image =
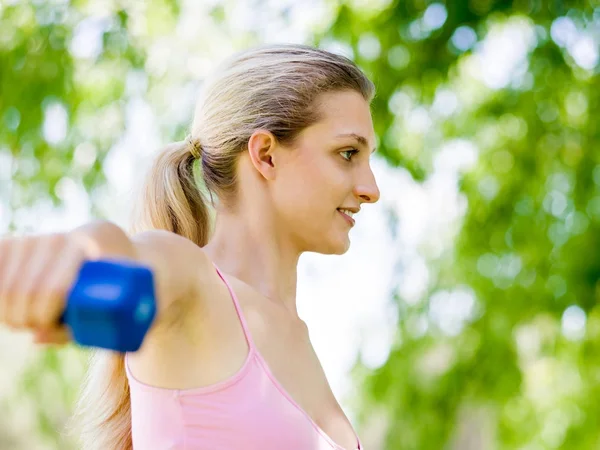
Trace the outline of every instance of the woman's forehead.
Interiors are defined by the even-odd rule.
[[[329,137],[337,139],[351,139],[359,141],[360,144],[371,148],[375,146],[375,138],[371,113],[369,104],[359,93],[351,91],[324,94],[317,105],[319,113],[320,120],[311,127],[314,132],[328,135]]]

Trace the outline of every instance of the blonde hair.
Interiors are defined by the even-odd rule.
[[[374,95],[374,85],[353,62],[346,58],[323,50],[301,45],[275,45],[259,47],[236,54],[224,62],[211,78],[205,80],[197,106],[190,136],[184,141],[169,145],[156,158],[146,178],[131,230],[135,232],[152,229],[163,229],[182,235],[202,247],[207,244],[211,231],[211,205],[213,193],[220,202],[230,204],[236,199],[236,162],[253,132],[258,129],[267,129],[282,143],[292,143],[300,132],[320,119],[315,103],[318,96],[327,92],[350,90],[358,92],[370,103]],[[105,449],[132,450],[129,386],[124,369],[124,355],[95,350],[92,354],[88,371],[72,422],[77,424],[81,445],[86,450]]]

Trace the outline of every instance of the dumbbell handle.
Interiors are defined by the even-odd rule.
[[[59,321],[69,327],[74,341],[80,345],[107,349],[122,352],[132,352],[138,350],[156,315],[155,289],[152,271],[147,267],[130,261],[116,260],[98,260],[83,262],[76,280],[68,293],[66,307]]]

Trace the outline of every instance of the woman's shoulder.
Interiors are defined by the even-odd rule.
[[[202,276],[203,285],[197,294],[198,298],[174,304],[170,319],[162,324],[163,330],[144,343],[141,350],[128,356],[129,368],[134,378],[147,385],[171,389],[187,389],[210,385],[226,378],[237,371],[248,355],[248,341],[253,342],[253,336],[258,334],[260,342],[264,340],[261,336],[266,335],[268,320],[261,299],[261,295],[250,286],[233,276],[219,271],[209,259],[212,268]],[[191,302],[198,302],[196,307],[185,306]]]

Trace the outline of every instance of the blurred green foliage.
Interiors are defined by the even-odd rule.
[[[600,449],[600,407],[597,400],[600,389],[600,251],[600,64],[600,2],[485,1],[431,2],[416,0],[400,2],[370,12],[367,2],[361,7],[342,6],[333,26],[319,42],[334,39],[352,49],[358,63],[374,77],[379,91],[373,111],[384,157],[391,163],[408,169],[417,180],[430,177],[438,154],[447,142],[471,143],[477,150],[478,162],[460,177],[460,188],[468,206],[453,245],[442,254],[429,257],[430,286],[419,301],[405,302],[400,294],[396,298],[400,313],[398,341],[385,364],[373,372],[358,364],[356,374],[366,387],[362,409],[365,423],[373,412],[383,408],[390,420],[385,449]],[[429,125],[415,128],[414,115],[424,116]],[[445,301],[446,322],[439,320],[440,300]],[[463,315],[450,326],[449,317]]]
[[[80,178],[86,189],[91,190],[103,181],[102,163],[109,147],[122,132],[124,124],[118,107],[123,101],[126,76],[130,69],[143,67],[144,55],[127,34],[127,13],[122,10],[113,11],[94,22],[85,7],[88,2],[16,2],[3,6],[0,12],[0,85],[2,94],[0,98],[0,145],[15,157],[11,164],[11,193],[0,192],[9,198],[12,211],[29,208],[37,202],[51,200],[56,206],[61,200],[56,185],[65,174]],[[84,26],[102,28],[102,47],[94,57],[78,58],[71,52],[75,33]],[[44,126],[50,118],[64,122],[65,135],[51,136],[44,134]],[[107,123],[106,116],[111,118],[112,127],[97,127],[98,123]],[[80,155],[86,151],[90,155],[84,158]],[[77,146],[86,142],[86,147]]]
[[[383,412],[387,422],[384,449],[591,449],[600,448],[600,407],[596,400],[600,391],[600,266],[600,84],[598,54],[600,43],[600,4],[597,0],[549,1],[536,0],[402,1],[352,1],[337,3],[332,27],[314,37],[315,44],[345,48],[373,78],[379,91],[372,107],[381,155],[390,165],[409,171],[416,180],[426,181],[435,170],[437,157],[449,145],[474,150],[477,162],[461,171],[459,187],[467,206],[451,245],[441,254],[426,248],[430,284],[417,302],[394,296],[399,312],[398,338],[386,364],[373,371],[358,362],[354,373],[365,388],[360,400],[363,427],[372,426],[373,417]],[[107,153],[124,132],[131,77],[143,71],[147,76],[146,93],[157,98],[169,97],[151,88],[165,76],[148,58],[148,49],[163,36],[173,33],[180,17],[180,2],[103,2],[75,1],[0,2],[0,175],[9,163],[10,183],[0,183],[0,198],[8,207],[9,229],[16,227],[15,211],[28,211],[41,202],[62,203],[60,181],[66,176],[78,181],[92,197],[105,180],[102,168]],[[84,367],[85,352],[49,350],[38,352],[19,379],[19,387],[2,403],[11,414],[27,407],[35,411],[43,448],[70,448],[57,434],[67,416]],[[31,448],[30,441],[1,426],[0,446]],[[211,20],[218,24],[232,11],[227,2],[214,8]],[[64,122],[63,134],[44,129],[49,120]],[[190,117],[167,126],[174,137]],[[100,45],[94,48],[92,33],[100,33]]]

